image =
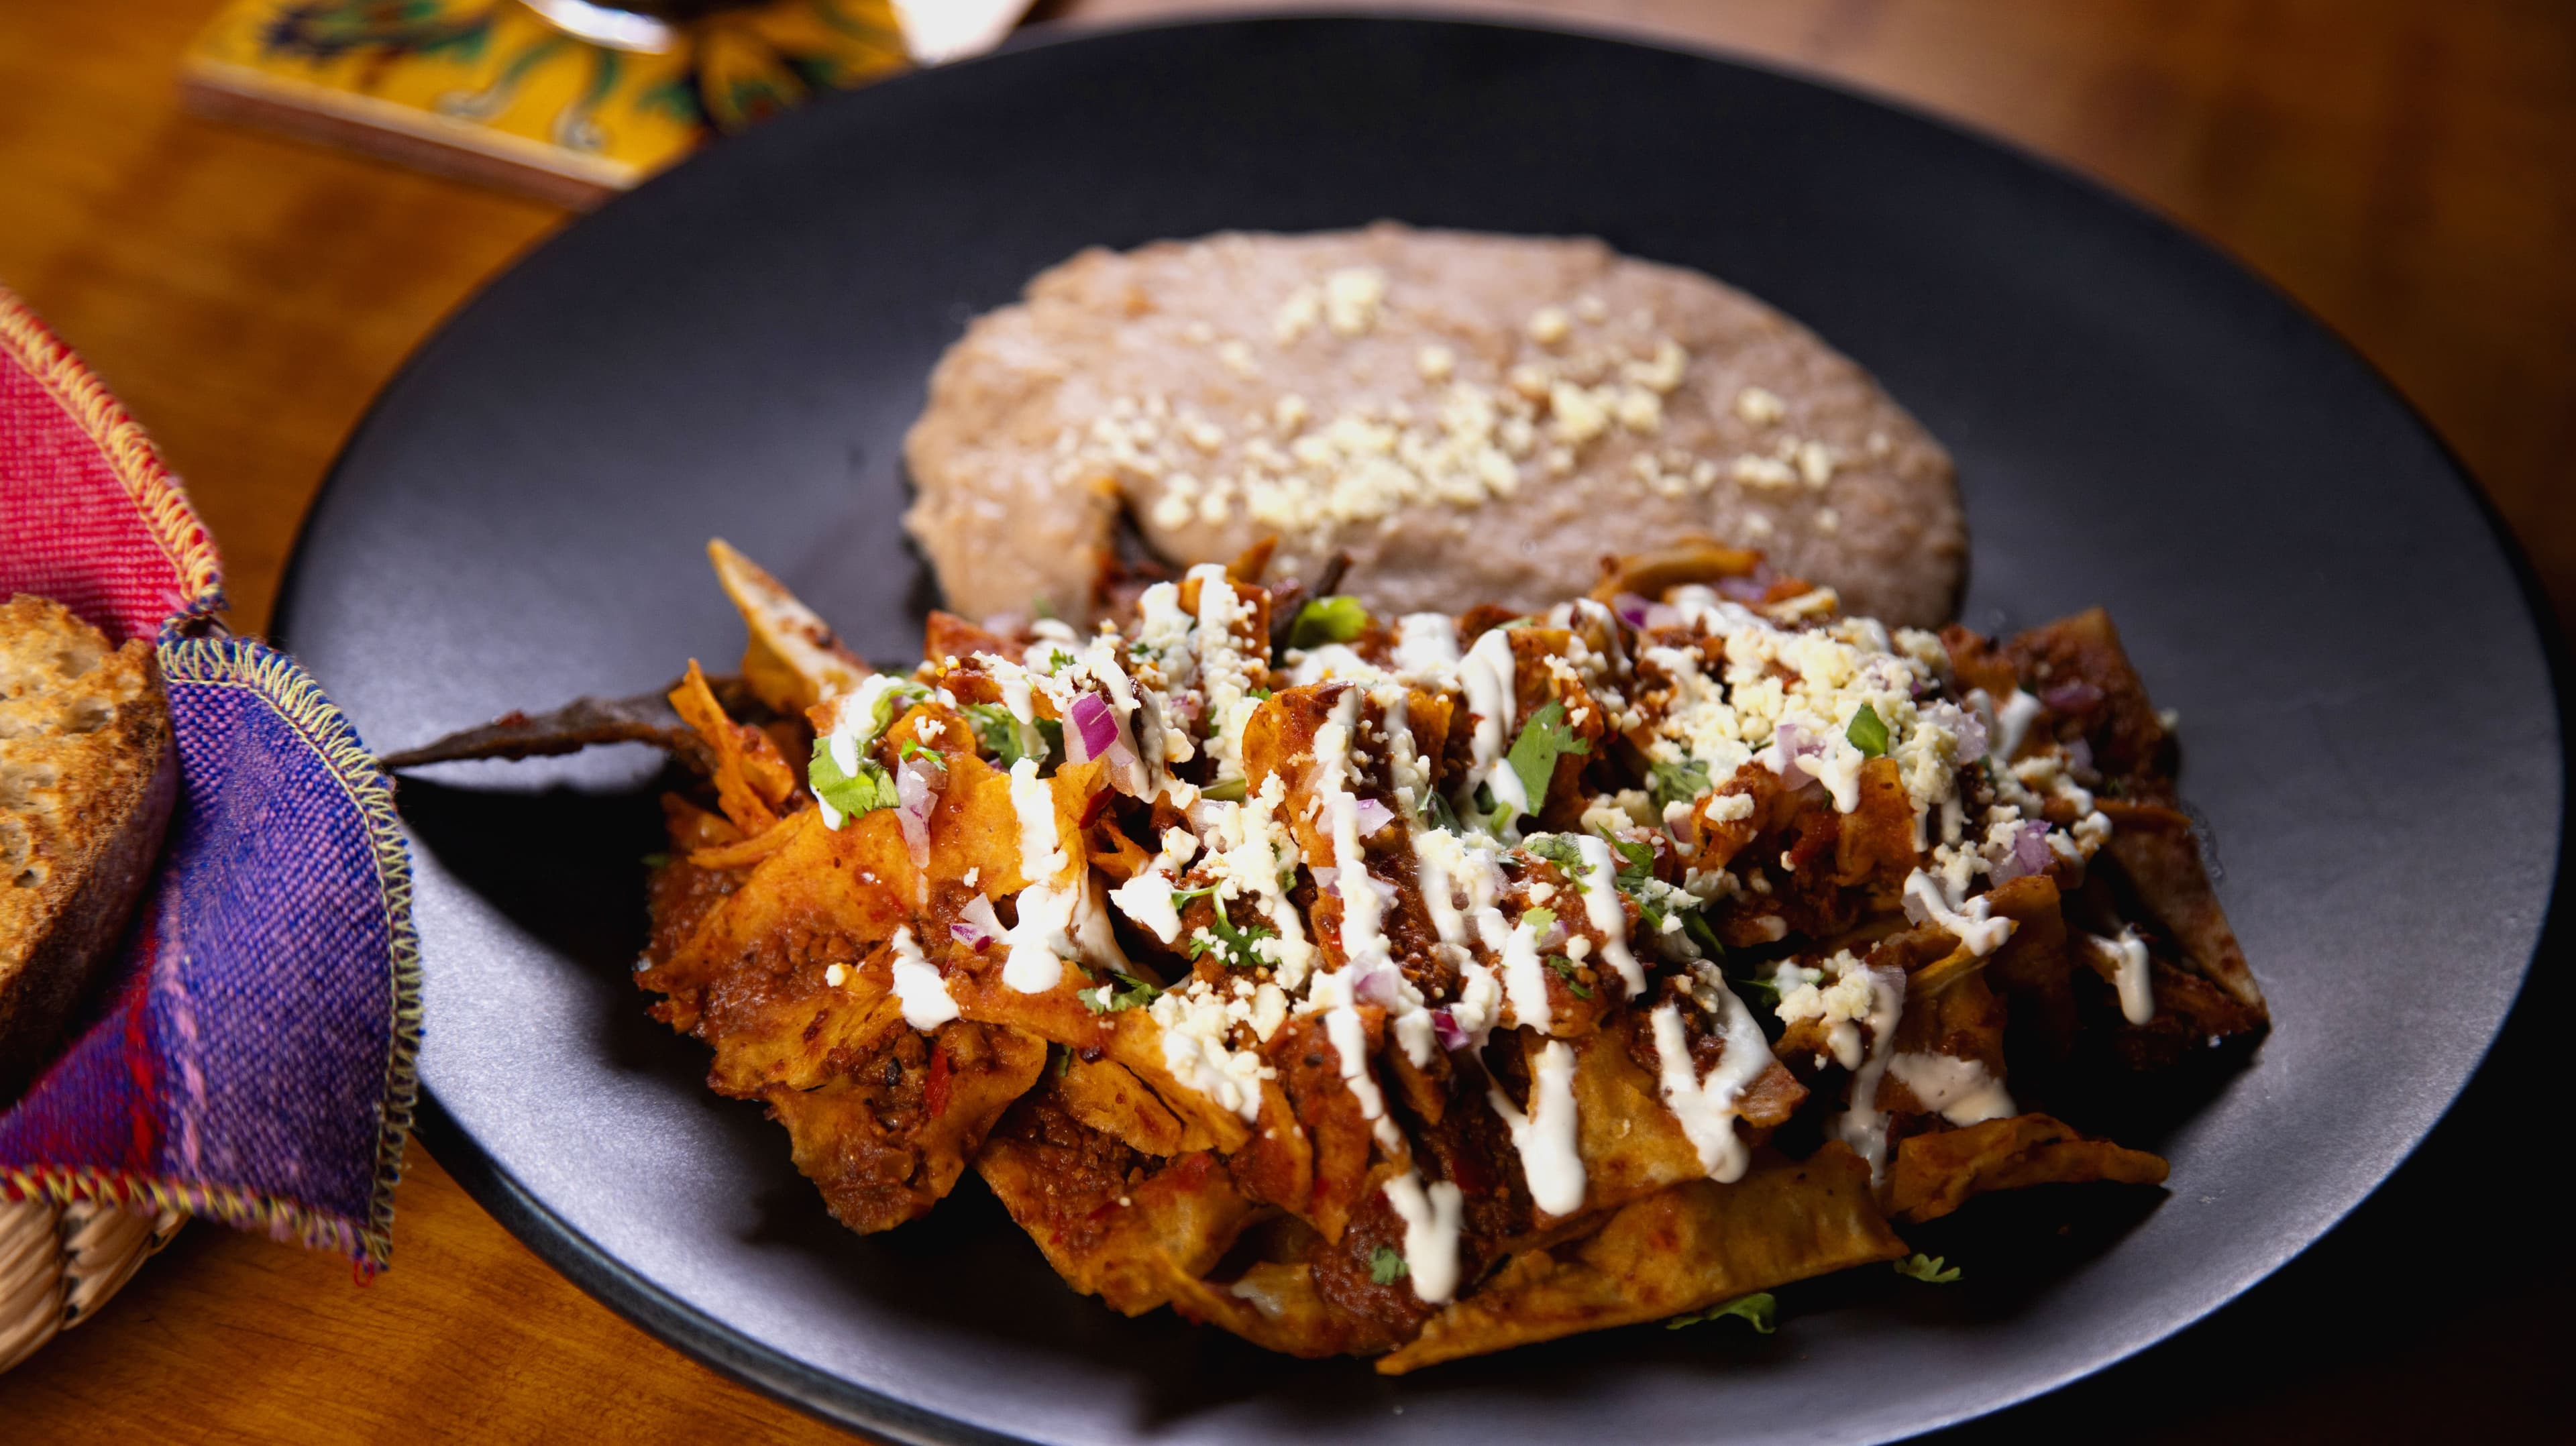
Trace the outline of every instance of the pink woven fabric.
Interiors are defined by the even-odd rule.
[[[12,295],[0,289],[0,346],[11,362],[0,370],[0,530],[0,597],[25,591],[59,600],[117,640],[154,637],[172,616],[210,613],[223,605],[212,544],[144,434],[71,355]]]

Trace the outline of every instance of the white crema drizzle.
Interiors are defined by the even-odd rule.
[[[1696,1073],[1678,1003],[1659,1004],[1650,1017],[1658,1057],[1661,1097],[1696,1150],[1707,1177],[1725,1184],[1741,1179],[1749,1164],[1749,1150],[1735,1128],[1743,1091],[1773,1062],[1767,1042],[1746,1006],[1710,971],[1700,972],[1696,1001],[1722,1013],[1723,1043],[1720,1058],[1705,1076]]]
[[[1463,1194],[1455,1183],[1440,1180],[1425,1187],[1416,1173],[1409,1171],[1388,1179],[1382,1189],[1406,1228],[1403,1253],[1412,1287],[1419,1299],[1436,1305],[1454,1297],[1460,1274],[1459,1248],[1463,1214]]]
[[[1572,1085],[1575,1063],[1572,1049],[1563,1041],[1550,1040],[1540,1050],[1532,1072],[1529,1112],[1517,1108],[1498,1084],[1489,1083],[1489,1104],[1506,1125],[1521,1160],[1531,1200],[1544,1212],[1561,1217],[1579,1212],[1585,1198],[1586,1172],[1578,1146],[1578,1120]]]
[[[1071,933],[1085,893],[1081,880],[1058,881],[1071,865],[1060,843],[1053,789],[1038,776],[1036,759],[1023,757],[1011,768],[1009,788],[1020,831],[1021,872],[1029,879],[1017,902],[1018,922],[1007,933],[1008,952],[1002,978],[1006,986],[1022,993],[1042,993],[1055,988],[1062,978],[1062,954],[1072,947]]]

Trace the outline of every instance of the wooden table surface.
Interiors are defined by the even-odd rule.
[[[2576,609],[2576,5],[2539,0],[1515,0],[1484,11],[1567,16],[1734,49],[1907,99],[2076,165],[2214,238],[2338,328],[2429,416],[2519,535],[2562,619]],[[0,24],[0,275],[87,356],[172,458],[225,551],[235,627],[261,627],[305,507],[347,430],[408,351],[480,283],[566,219],[561,210],[286,139],[194,120],[176,106],[174,60],[215,0],[4,0]],[[395,1269],[359,1289],[346,1263],[200,1225],[101,1316],[0,1381],[0,1441],[76,1441],[130,1434],[164,1440],[845,1439],[663,1347],[552,1273],[475,1206],[424,1149],[400,1191]],[[2380,1197],[2267,1286],[2157,1352],[2003,1419],[2013,1435],[2079,1431],[2093,1441],[2369,1439],[2484,1428],[2511,1440],[2565,1433],[2568,1257],[2535,1177],[2555,1151],[2541,1067],[2554,1045],[2527,1006],[2453,1118]],[[1061,0],[1041,17],[1080,24],[1207,8],[1156,0]],[[2544,969],[2529,1006],[2563,992]]]

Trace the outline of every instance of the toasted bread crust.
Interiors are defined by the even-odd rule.
[[[50,600],[21,595],[0,605],[0,1104],[12,1099],[47,1060],[114,949],[148,884],[176,796],[177,770],[164,691],[149,644],[137,639],[112,650],[99,632]]]

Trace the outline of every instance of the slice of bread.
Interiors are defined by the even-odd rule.
[[[52,1055],[68,1023],[116,947],[151,876],[174,801],[177,772],[166,699],[150,645],[138,639],[112,649],[103,634],[51,600],[20,594],[0,605],[0,1106],[11,1102]]]

